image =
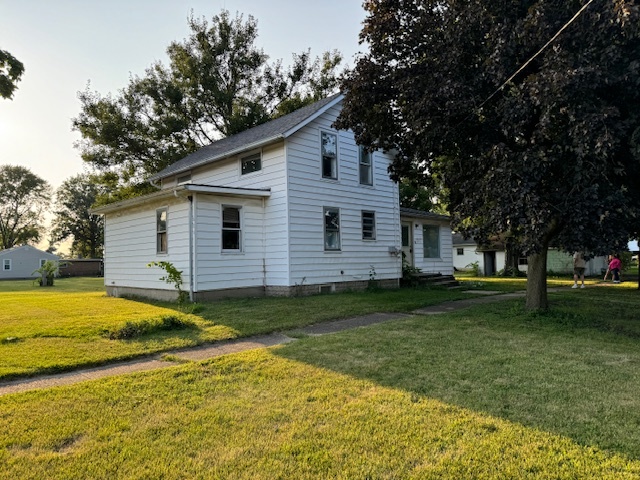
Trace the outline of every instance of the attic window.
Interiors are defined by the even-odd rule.
[[[261,155],[260,151],[255,153],[241,158],[241,174],[244,175],[251,173],[256,172],[261,170]]]
[[[179,185],[189,183],[191,182],[191,173],[188,173],[177,177],[176,180],[177,185]]]

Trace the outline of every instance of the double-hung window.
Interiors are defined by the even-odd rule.
[[[376,236],[375,223],[375,212],[371,211],[362,211],[362,240],[375,240]]]
[[[251,173],[256,172],[261,170],[261,152],[257,152],[250,155],[241,158],[241,175],[245,175]]]
[[[229,206],[222,206],[222,251],[241,251],[241,210],[239,207]]]
[[[321,139],[322,177],[330,179],[337,180],[338,176],[337,172],[338,168],[338,158],[337,135],[333,133],[321,132]]]
[[[328,207],[324,207],[324,237],[325,251],[338,251],[341,249],[340,236],[340,216],[338,208]]]
[[[423,236],[424,258],[440,258],[440,252],[439,226],[435,225],[429,225],[425,224],[423,227]]]
[[[362,185],[366,185],[370,186],[373,185],[373,174],[372,157],[372,153],[368,151],[360,145],[359,148],[359,183]]]
[[[11,271],[11,267],[12,267],[11,263],[11,259],[3,259],[3,270],[6,271]]]
[[[167,207],[156,210],[156,225],[157,253],[167,253],[168,249],[167,234]]]

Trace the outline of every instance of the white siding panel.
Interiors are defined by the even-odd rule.
[[[291,246],[291,285],[298,283],[312,284],[359,280],[368,280],[372,274],[378,279],[396,279],[401,275],[401,262],[399,257],[389,254],[389,247],[400,246],[399,211],[397,186],[390,180],[386,171],[390,159],[378,151],[374,155],[374,187],[359,185],[358,162],[358,149],[351,132],[333,130],[331,126],[338,114],[338,109],[334,108],[302,129],[287,140],[289,188],[289,239]],[[338,136],[338,180],[323,179],[321,175],[320,144],[321,131],[335,132]],[[323,207],[334,207],[340,209],[341,252],[324,252],[324,232]],[[376,240],[362,240],[361,214],[362,210],[376,211]]]
[[[164,272],[156,267],[148,268],[147,264],[153,261],[167,261],[173,263],[176,268],[183,271],[184,288],[189,289],[189,261],[188,228],[189,202],[182,199],[175,199],[169,202],[159,203],[121,211],[116,214],[106,214],[105,219],[105,264],[104,269],[105,285],[113,286],[171,290],[175,287],[160,280]],[[167,230],[168,254],[157,254],[156,249],[156,210],[166,206],[168,210]]]

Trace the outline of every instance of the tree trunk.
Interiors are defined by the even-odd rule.
[[[529,310],[548,310],[547,285],[547,253],[548,249],[546,245],[540,253],[528,256],[527,280],[526,299],[526,308]]]

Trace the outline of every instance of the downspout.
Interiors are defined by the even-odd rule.
[[[194,253],[195,247],[195,239],[196,237],[195,232],[196,202],[193,195],[189,195],[188,198],[190,203],[189,214],[189,254],[189,263],[190,267],[189,282],[189,296],[192,303],[195,299],[195,292],[197,292],[197,288],[194,284],[196,278],[195,271],[196,266]]]
[[[263,253],[262,257],[263,283],[263,290],[266,295],[267,282],[266,275],[267,277],[266,256],[266,220],[265,203],[266,201],[264,197],[262,199],[262,247]]]

